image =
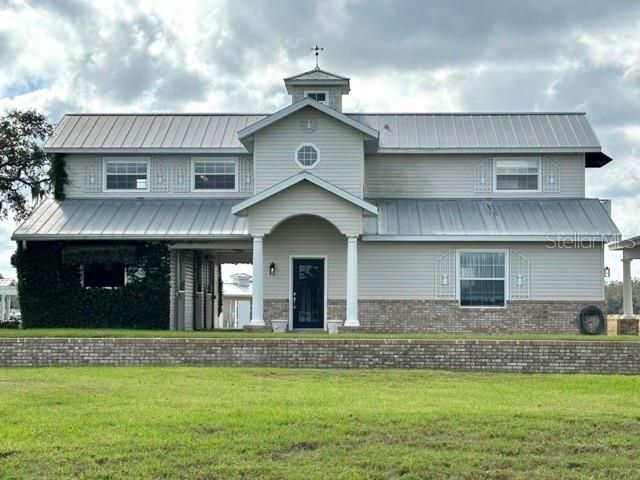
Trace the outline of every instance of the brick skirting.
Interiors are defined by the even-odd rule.
[[[15,367],[89,365],[207,365],[255,367],[341,368],[390,368],[468,370],[507,372],[570,373],[607,373],[640,374],[640,342],[584,341],[442,340],[398,339],[342,339],[338,337],[313,339],[253,338],[221,339],[199,338],[0,338],[0,367]]]
[[[444,300],[359,300],[359,319],[361,326],[356,329],[342,329],[351,331],[368,332],[478,333],[532,333],[579,334],[578,315],[583,306],[595,305],[606,313],[606,302],[574,301],[541,301],[537,300],[517,301],[508,301],[506,308],[461,308],[456,301]],[[288,300],[275,300],[265,299],[264,304],[264,316],[267,323],[272,319],[288,319]],[[329,300],[327,308],[327,319],[345,319],[345,300]]]

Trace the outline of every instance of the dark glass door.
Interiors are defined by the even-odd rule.
[[[324,328],[324,259],[294,259],[292,271],[292,302],[293,328],[296,329]]]

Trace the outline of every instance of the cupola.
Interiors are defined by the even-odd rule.
[[[316,66],[315,69],[293,76],[284,79],[284,81],[287,91],[292,97],[292,103],[296,103],[305,97],[309,97],[338,111],[342,111],[342,95],[348,95],[350,88],[350,83],[349,78],[343,77],[323,70]]]

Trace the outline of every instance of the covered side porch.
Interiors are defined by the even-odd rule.
[[[228,322],[228,309],[224,304],[221,287],[222,264],[250,264],[252,260],[252,244],[249,239],[200,242],[178,242],[169,245],[170,257],[170,330],[197,330],[226,329],[235,327]],[[227,311],[226,317],[220,313]]]

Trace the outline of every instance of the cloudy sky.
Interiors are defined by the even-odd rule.
[[[12,108],[37,108],[56,123],[65,112],[183,111],[232,112],[271,112],[288,104],[281,78],[314,67],[310,47],[317,42],[326,49],[320,60],[322,68],[351,77],[352,92],[345,100],[345,111],[587,111],[605,150],[616,161],[602,169],[587,171],[587,196],[613,199],[614,218],[624,235],[640,234],[640,87],[640,2],[630,0],[436,1],[305,0],[225,1],[156,1],[128,2],[113,0],[92,3],[69,0],[32,1],[0,0],[0,111]],[[9,257],[14,248],[9,239],[12,222],[0,224],[0,273],[10,272]],[[620,278],[620,257],[609,253],[606,258],[615,278]]]

